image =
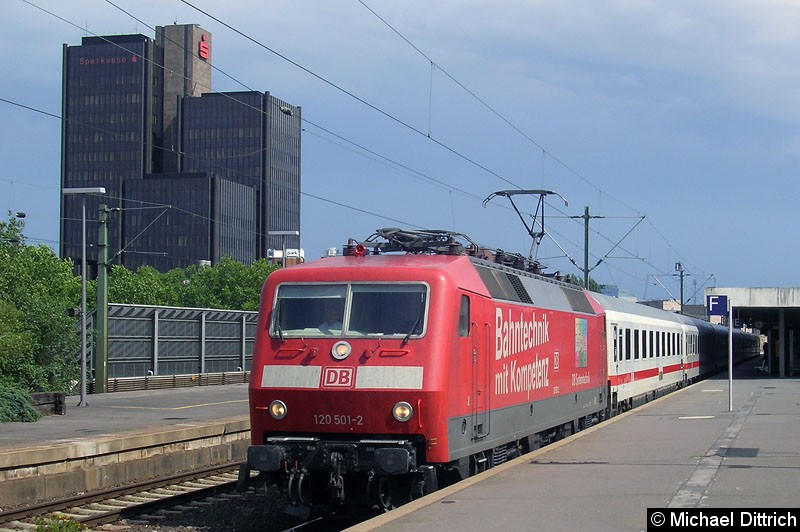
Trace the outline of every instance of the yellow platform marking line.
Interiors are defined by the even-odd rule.
[[[134,406],[109,406],[109,408],[126,409],[156,410],[179,410],[212,406],[235,403],[248,403],[247,398],[242,400],[235,400],[200,404],[175,407],[156,407]]]

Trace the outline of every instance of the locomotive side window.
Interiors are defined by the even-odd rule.
[[[278,286],[273,311],[271,334],[280,337],[298,337],[358,335],[401,336],[407,338],[421,335],[425,329],[425,318],[427,307],[427,286],[420,284],[343,284],[287,284]]]
[[[470,314],[470,304],[469,297],[465,295],[461,295],[461,302],[459,312],[459,337],[465,337],[469,336]]]

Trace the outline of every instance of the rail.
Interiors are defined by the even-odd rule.
[[[235,489],[238,469],[238,464],[230,463],[189,473],[185,473],[88,494],[63,499],[5,512],[0,512],[0,524],[11,529],[29,529],[31,524],[38,519],[51,519],[68,518],[88,527],[114,522],[130,516],[150,512],[156,509],[173,506],[218,493]]]

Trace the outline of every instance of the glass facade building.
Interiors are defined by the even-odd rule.
[[[62,100],[62,188],[106,187],[104,198],[61,195],[60,255],[79,261],[81,254],[82,202],[86,201],[87,219],[96,219],[99,203],[105,203],[113,208],[122,207],[122,184],[127,179],[141,179],[144,173],[152,170],[152,115],[158,111],[152,108],[151,90],[153,41],[142,35],[124,35],[108,37],[84,37],[81,46],[64,46],[63,69],[64,77]],[[121,218],[115,215],[109,222],[109,239],[117,245],[121,242]],[[87,242],[95,242],[97,233],[95,224],[87,224]],[[92,246],[87,253],[87,262],[96,263],[96,247]]]
[[[181,172],[208,172],[255,189],[257,201],[257,258],[268,257],[268,249],[280,249],[284,244],[289,248],[300,248],[299,236],[269,236],[272,231],[300,231],[300,149],[301,109],[276,98],[269,93],[249,92],[207,93],[198,98],[184,98],[181,102],[180,120],[181,142]]]
[[[229,256],[245,264],[251,264],[255,257],[255,195],[254,188],[204,173],[149,174],[142,180],[126,181],[124,193],[130,210],[126,213],[123,238],[127,245],[122,252],[124,266],[134,270],[147,264],[161,271],[184,267],[190,264],[217,263],[223,256]],[[138,210],[136,204],[142,205]]]
[[[112,261],[132,269],[148,264],[162,271],[205,261],[215,262],[227,255],[248,264],[282,245],[281,237],[268,235],[272,231],[300,230],[300,108],[261,92],[209,93],[211,84],[211,35],[195,24],[157,27],[155,40],[140,34],[82,38],[81,46],[63,46],[62,140],[61,188],[106,187],[105,197],[61,195],[60,255],[81,262],[81,207],[85,198],[87,210],[87,242],[95,242],[98,205],[103,202],[116,209],[109,218],[109,250]],[[86,253],[92,277],[97,260],[94,245]],[[286,238],[286,247],[299,247],[299,237]],[[159,206],[172,206],[159,217]]]

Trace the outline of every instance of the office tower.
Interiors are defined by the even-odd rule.
[[[299,235],[270,235],[270,233],[300,230],[300,150],[301,110],[267,93],[250,91],[241,92],[204,94],[198,98],[183,98],[180,115],[181,145],[181,171],[186,172],[208,172],[255,189],[257,200],[257,241],[256,258],[267,257],[270,249],[299,248]]]
[[[143,35],[123,35],[83,38],[80,46],[63,46],[62,155],[61,188],[106,187],[105,197],[63,195],[61,202],[61,256],[81,260],[81,204],[87,201],[87,242],[97,239],[97,207],[101,202],[118,209],[109,216],[109,249],[112,264],[122,264],[132,269],[148,264],[162,271],[198,263],[215,262],[227,255],[246,263],[269,255],[269,248],[299,247],[299,237],[268,236],[275,231],[300,231],[300,109],[263,92],[211,93],[211,34],[196,25],[157,26],[155,40]],[[92,245],[87,253],[90,275],[95,275],[96,251]]]

